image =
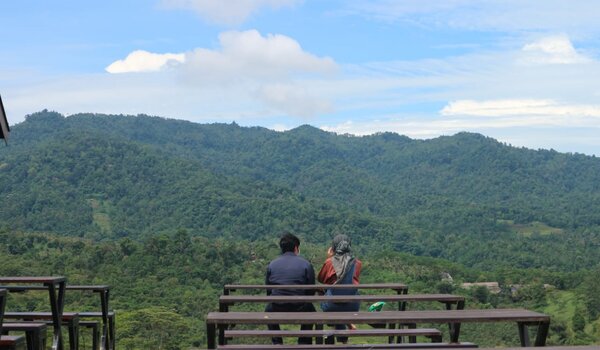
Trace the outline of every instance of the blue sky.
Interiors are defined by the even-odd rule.
[[[83,112],[154,115],[200,122],[233,122],[249,126],[259,125],[280,131],[307,123],[330,131],[360,135],[389,130],[415,138],[430,138],[465,131],[477,132],[517,146],[600,155],[600,3],[580,0],[372,0],[119,0],[21,0],[0,2],[0,90],[11,125],[23,121],[26,115],[47,108],[67,115]]]

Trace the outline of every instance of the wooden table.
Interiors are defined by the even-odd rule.
[[[52,350],[63,350],[64,346],[61,329],[63,309],[64,309],[64,300],[66,284],[66,278],[61,276],[56,277],[0,277],[0,285],[3,285],[1,288],[10,288],[4,287],[4,285],[13,284],[28,284],[41,285],[48,291],[52,317],[53,335]]]
[[[458,324],[468,322],[517,322],[519,333],[522,346],[530,346],[530,342],[526,327],[533,325],[538,326],[535,346],[544,346],[548,332],[550,321],[550,317],[544,314],[522,309],[487,309],[485,310],[456,310],[434,311],[393,311],[371,312],[295,312],[281,313],[273,312],[269,313],[261,312],[212,312],[208,314],[206,319],[208,348],[212,349],[216,348],[216,330],[219,329],[221,335],[230,324],[253,324],[257,325],[274,324],[346,324],[350,323],[359,324],[388,323],[402,324],[411,323],[443,323]],[[460,327],[451,327],[450,342],[454,343],[459,341]]]

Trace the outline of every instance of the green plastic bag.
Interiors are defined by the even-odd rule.
[[[377,312],[381,311],[383,307],[386,303],[382,301],[380,301],[375,303],[370,306],[369,305],[368,311],[371,312]]]
[[[369,306],[368,311],[371,312],[377,312],[381,311],[383,307],[386,303],[382,301],[379,301]],[[376,328],[386,328],[386,324],[369,324],[371,327]]]

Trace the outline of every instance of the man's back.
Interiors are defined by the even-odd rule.
[[[266,284],[279,285],[290,285],[315,284],[315,275],[313,266],[305,259],[292,252],[286,252],[281,255],[270,263],[267,269],[266,280]],[[295,290],[273,290],[271,295],[300,295],[313,294],[313,291]]]

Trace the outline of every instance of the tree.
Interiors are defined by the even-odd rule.
[[[124,312],[117,322],[120,326],[117,329],[119,342],[122,347],[128,350],[141,350],[145,349],[168,350],[177,350],[187,348],[190,342],[186,335],[190,328],[188,322],[180,315],[163,307],[152,307],[128,312]]]

